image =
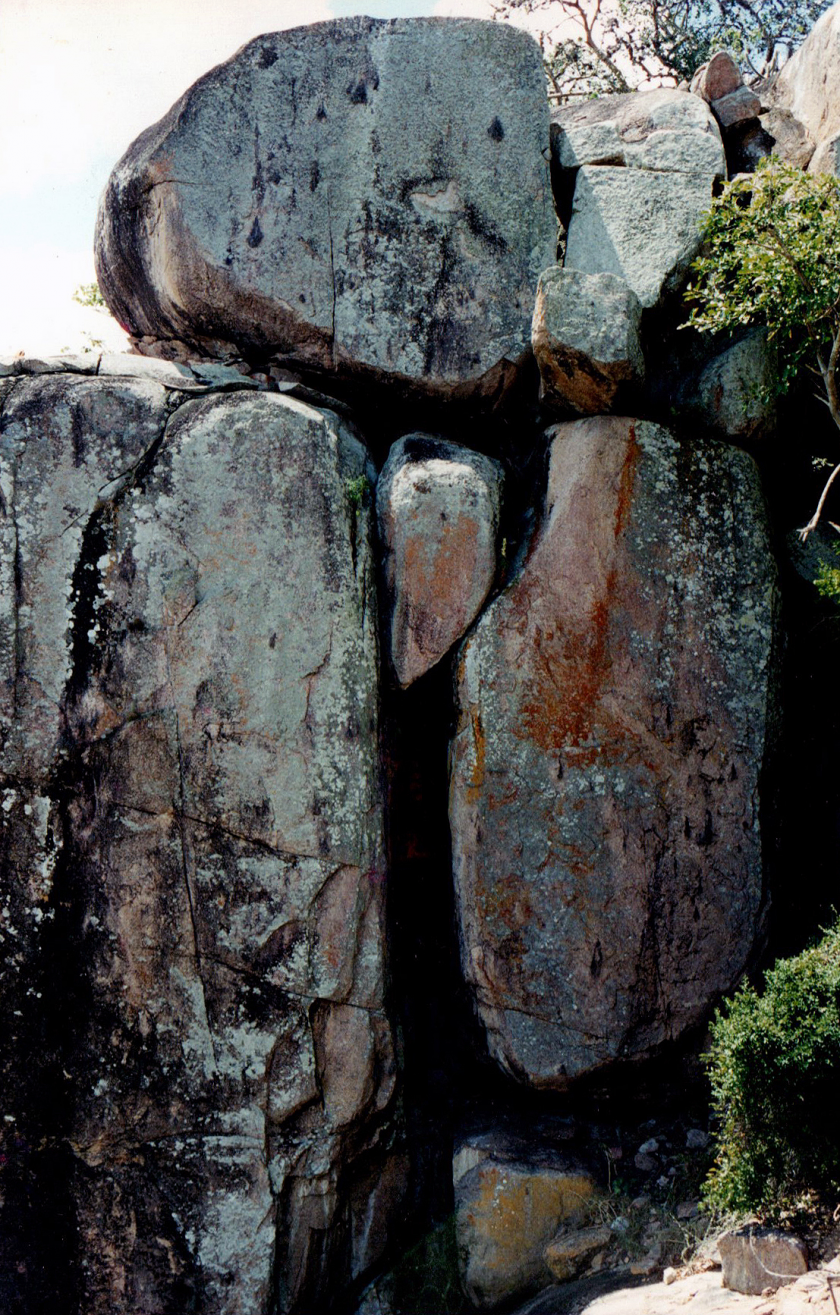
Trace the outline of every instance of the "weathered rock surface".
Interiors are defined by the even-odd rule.
[[[511,1144],[500,1134],[488,1133],[465,1141],[456,1152],[453,1167],[456,1213],[456,1233],[462,1267],[462,1283],[469,1300],[480,1309],[492,1308],[527,1291],[550,1283],[552,1275],[542,1255],[562,1224],[580,1224],[594,1200],[597,1191],[591,1176],[579,1166],[554,1154],[523,1154],[523,1146]]]
[[[757,330],[726,349],[708,363],[701,372],[692,399],[694,412],[713,430],[731,439],[746,440],[761,438],[769,432],[776,419],[774,388],[777,366],[774,352],[764,330]]]
[[[450,817],[463,964],[494,1057],[508,1072],[537,1087],[562,1087],[576,1076],[621,1058],[645,1055],[701,1019],[712,1001],[738,978],[757,939],[764,896],[759,823],[761,772],[772,705],[776,586],[757,471],[745,453],[718,445],[682,446],[663,428],[622,418],[602,418],[555,427],[543,527],[518,578],[487,609],[461,652],[458,679],[459,720],[451,751]]]
[[[300,366],[372,379],[392,378],[433,393],[493,390],[526,350],[538,272],[555,258],[556,225],[548,173],[548,112],[539,47],[527,34],[504,25],[474,20],[408,19],[385,21],[358,17],[262,36],[196,82],[162,120],[140,136],[114,170],[100,210],[96,241],[98,278],[109,306],[134,335],[203,345],[209,353],[273,354]]]
[[[554,1279],[560,1282],[567,1282],[579,1273],[596,1253],[608,1247],[613,1240],[613,1235],[606,1225],[593,1225],[588,1227],[564,1231],[558,1234],[549,1244],[544,1253],[544,1260]]]
[[[610,273],[624,278],[647,309],[681,281],[699,248],[701,219],[710,204],[715,180],[727,172],[720,132],[707,104],[698,96],[665,88],[648,92],[602,97],[581,106],[562,107],[552,113],[552,152],[559,170],[578,170],[567,237],[565,267],[588,273]]]
[[[815,144],[810,134],[803,124],[788,110],[777,107],[760,114],[760,123],[763,129],[773,140],[772,153],[791,164],[803,169],[807,168],[815,149]]]
[[[808,1271],[807,1247],[799,1238],[779,1230],[749,1226],[724,1234],[717,1240],[723,1271],[723,1284],[728,1289],[748,1295],[759,1295],[768,1289],[775,1290]]]
[[[744,122],[758,117],[761,109],[761,101],[751,87],[741,86],[715,101],[713,105],[713,111],[722,129],[726,130]]]
[[[816,149],[808,167],[811,172],[838,172],[839,159],[836,144],[840,134],[840,102],[834,92],[840,76],[840,6],[834,4],[822,15],[803,44],[785,64],[772,87],[770,95],[773,108],[787,110],[799,121],[815,144]]]
[[[622,393],[643,382],[645,365],[640,336],[642,309],[639,299],[623,279],[610,274],[587,274],[553,265],[540,276],[532,325],[532,347],[540,371],[542,399],[583,415],[604,413],[614,408]]]
[[[369,517],[347,491],[371,473],[363,446],[337,418],[276,396],[233,394],[183,402],[153,381],[54,377],[19,380],[3,407],[0,482],[3,492],[3,747],[7,938],[32,925],[52,939],[33,949],[37,998],[6,1031],[22,1066],[33,1040],[21,1031],[36,1013],[51,1047],[35,1068],[54,1083],[48,1107],[21,1113],[23,1138],[37,1133],[68,1148],[42,1169],[64,1172],[59,1185],[44,1176],[41,1226],[60,1233],[63,1210],[72,1209],[77,1231],[58,1278],[87,1312],[200,1310],[228,1315],[311,1310],[376,1261],[399,1199],[404,1168],[384,1114],[394,1083],[393,1046],[383,1003],[383,848],[377,736],[376,608]],[[26,998],[25,984],[4,981],[4,1006]],[[28,965],[6,955],[6,979]]]
[[[441,659],[474,621],[492,586],[496,572],[502,474],[499,464],[487,457],[432,436],[418,433],[401,438],[393,447],[378,480],[376,496],[386,590],[391,609],[389,632],[391,661],[399,684],[405,688]]]
[[[709,174],[658,171],[587,165],[578,172],[568,233],[565,266],[587,273],[611,273],[625,279],[644,307],[649,309],[681,284],[700,248],[702,217],[712,202],[712,182]]]
[[[719,130],[707,104],[697,96],[667,88],[603,96],[580,103],[554,108],[551,117],[551,138],[553,159],[560,169],[571,169],[586,165],[622,166],[649,170],[687,172],[709,175],[710,181],[725,174],[725,160]]]

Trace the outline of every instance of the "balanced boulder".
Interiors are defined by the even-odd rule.
[[[463,635],[476,617],[495,579],[502,476],[500,465],[479,453],[428,435],[414,434],[401,439],[392,449],[378,481],[377,502],[387,599],[390,607],[390,655],[398,682],[404,688],[438,662]]]
[[[276,357],[287,364],[372,381],[387,379],[439,396],[495,390],[527,349],[537,274],[555,257],[556,229],[548,167],[548,110],[539,47],[527,34],[505,25],[473,20],[407,19],[385,21],[359,17],[262,36],[199,80],[160,121],[141,135],[116,167],[101,204],[96,240],[97,273],[103,293],[115,316],[137,337],[199,344],[207,353]]]

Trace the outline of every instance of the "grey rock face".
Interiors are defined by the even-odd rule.
[[[789,111],[781,108],[772,108],[760,116],[760,122],[763,129],[773,140],[772,154],[800,168],[806,169],[815,150],[815,144],[807,130]]]
[[[656,305],[666,293],[680,285],[699,250],[702,216],[709,208],[712,195],[711,175],[587,166],[579,170],[569,228],[565,266],[586,273],[611,273],[625,279],[645,309]]]
[[[554,108],[551,117],[552,155],[560,169],[575,168],[585,165],[621,165],[634,168],[710,174],[714,177],[725,174],[725,163],[719,131],[707,104],[698,96],[666,88],[604,96],[575,105]]]
[[[583,415],[603,413],[614,408],[618,394],[629,385],[640,385],[645,375],[640,335],[642,308],[638,298],[625,281],[611,274],[587,274],[553,265],[540,276],[532,326],[532,346],[540,372],[542,397]]]
[[[683,279],[699,247],[702,214],[709,208],[714,181],[727,172],[719,129],[706,102],[686,92],[661,89],[649,92],[603,97],[578,107],[557,109],[552,116],[552,151],[560,170],[577,170],[564,266],[586,273],[608,273],[620,276],[630,285],[645,309],[654,305]]]
[[[276,1299],[282,1311],[311,1311],[373,1260],[384,1240],[382,1192],[397,1200],[385,1112],[395,1080],[391,1031],[383,1006],[383,853],[377,734],[376,624],[369,513],[349,493],[371,474],[362,444],[336,417],[276,396],[234,394],[182,402],[154,381],[56,377],[18,382],[3,411],[0,481],[4,499],[4,773],[34,784],[3,813],[19,863],[10,868],[16,922],[54,928],[64,975],[46,976],[38,1011],[70,1019],[57,1044],[62,1135],[73,1149],[64,1189],[77,1219],[85,1312],[185,1309],[197,1296],[208,1315],[262,1315]]]
[[[761,438],[772,428],[776,417],[774,386],[776,375],[775,355],[764,330],[757,330],[733,345],[711,360],[701,373],[697,385],[693,409],[712,429],[729,438],[745,440]]]
[[[492,587],[496,571],[502,472],[497,462],[465,448],[422,433],[404,437],[392,448],[377,485],[377,509],[384,559],[385,584],[391,607],[389,632],[391,659],[399,685],[406,687],[438,662],[473,622]]]
[[[724,1234],[717,1240],[722,1263],[724,1286],[733,1291],[749,1295],[758,1295],[769,1289],[774,1290],[808,1271],[807,1248],[799,1238],[778,1230],[749,1226]]]
[[[543,528],[518,578],[487,609],[461,651],[458,675],[459,720],[451,751],[450,818],[463,964],[494,1057],[508,1072],[532,1086],[561,1088],[578,1075],[626,1057],[646,1055],[702,1017],[715,997],[737,979],[759,934],[763,887],[758,805],[772,690],[776,587],[757,472],[745,453],[721,446],[681,447],[668,432],[647,422],[601,418],[555,428]]]
[[[276,355],[293,365],[373,379],[390,378],[437,395],[494,389],[526,349],[537,274],[554,258],[556,226],[548,174],[548,112],[539,48],[529,36],[504,25],[471,20],[351,18],[260,37],[197,82],[160,122],[141,135],[114,170],[100,210],[96,242],[99,284],[114,313],[134,334],[201,344],[211,355],[228,350]]]

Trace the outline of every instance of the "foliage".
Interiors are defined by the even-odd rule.
[[[459,1278],[459,1261],[455,1219],[453,1214],[424,1237],[400,1259],[392,1274],[393,1294],[392,1300],[393,1308],[401,1315],[460,1315],[467,1309]]]
[[[94,282],[80,285],[76,288],[72,296],[74,301],[83,306],[99,309],[108,309],[105,300],[99,288],[98,283]]]
[[[720,1122],[717,1159],[704,1188],[707,1202],[716,1209],[777,1214],[808,1192],[834,1193],[840,1190],[840,1139],[837,1122],[837,1096],[840,1080],[840,922],[818,944],[794,958],[782,960],[766,974],[763,994],[745,984],[715,1017],[709,1060],[713,1107]]]
[[[366,474],[362,474],[356,477],[348,478],[345,482],[346,494],[351,507],[357,510],[367,505],[370,488]]]
[[[705,331],[732,331],[747,325],[765,325],[779,353],[778,389],[785,392],[805,369],[816,375],[835,424],[840,428],[840,395],[838,391],[838,360],[840,356],[840,179],[832,175],[806,173],[773,157],[763,162],[754,174],[737,177],[726,185],[707,216],[705,253],[697,260],[686,297],[693,306],[688,324]],[[830,485],[840,471],[839,465],[828,479],[815,515],[801,533],[803,539],[817,526]]]
[[[818,592],[821,596],[830,599],[836,603],[840,603],[840,567],[824,560],[820,564],[819,571],[814,581]]]
[[[675,84],[687,78],[718,49],[728,49],[737,57],[748,75],[765,77],[775,72],[805,36],[831,0],[497,0],[496,15],[507,20],[515,14],[539,15],[545,21],[539,34],[553,98],[562,101],[573,97],[631,90],[652,82]]]

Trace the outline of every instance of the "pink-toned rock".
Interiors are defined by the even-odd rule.
[[[777,593],[757,470],[745,453],[719,444],[681,445],[666,430],[646,422],[603,417],[555,427],[543,527],[518,578],[487,609],[461,651],[458,673],[459,718],[451,752],[450,816],[463,963],[494,1058],[510,1073],[537,1087],[561,1088],[579,1075],[621,1059],[648,1054],[702,1018],[718,994],[733,986],[760,935],[764,896],[758,802],[772,685]]]
[[[744,83],[738,64],[728,51],[718,51],[695,74],[690,83],[690,90],[710,103],[714,102],[738,89]]]
[[[391,610],[389,631],[391,660],[399,684],[405,688],[443,657],[474,621],[493,583],[496,569],[502,471],[498,463],[473,451],[427,435],[413,433],[394,445],[377,484],[377,507],[384,558],[386,588]]]

